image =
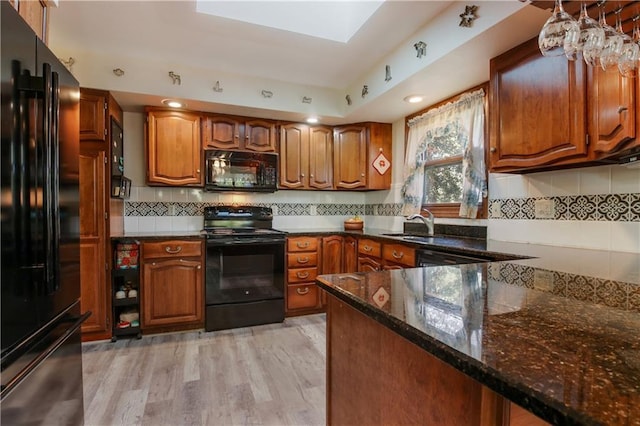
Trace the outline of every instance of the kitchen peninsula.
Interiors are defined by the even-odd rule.
[[[618,253],[488,242],[488,250],[538,256],[525,260],[319,276],[316,283],[328,293],[327,318],[327,424],[465,424],[470,425],[509,424],[509,402],[513,402],[546,421],[555,424],[640,424],[640,273],[640,254]]]

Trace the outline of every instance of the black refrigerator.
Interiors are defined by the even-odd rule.
[[[8,425],[30,424],[83,424],[82,360],[80,326],[90,313],[80,313],[79,197],[79,84],[48,48],[42,43],[9,3],[3,0],[1,4],[1,87],[1,170],[1,207],[0,216],[1,254],[1,358],[0,423]]]

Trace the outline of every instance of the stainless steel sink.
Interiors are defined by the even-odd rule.
[[[403,240],[412,241],[423,242],[427,243],[429,242],[433,242],[434,238],[433,236],[424,236],[410,235],[401,236]]]
[[[422,242],[426,243],[433,242],[434,236],[416,235],[404,233],[385,233],[381,235],[383,235],[393,237],[398,237],[403,239],[404,240],[409,241]]]

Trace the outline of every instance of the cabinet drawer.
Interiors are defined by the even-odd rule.
[[[384,244],[383,249],[383,259],[392,262],[412,267],[415,266],[415,249],[401,244]]]
[[[317,251],[318,245],[318,239],[315,237],[296,237],[287,239],[287,248],[288,252],[296,252]]]
[[[143,243],[143,258],[176,257],[199,257],[202,253],[202,241],[171,240],[159,242],[147,242]]]
[[[314,281],[317,275],[317,267],[313,267],[311,268],[305,268],[289,269],[287,272],[288,283],[294,283]]]
[[[290,268],[296,268],[317,266],[317,252],[309,253],[311,252],[302,252],[298,253],[291,253],[287,254],[287,266]]]
[[[368,239],[360,239],[358,243],[358,249],[359,253],[375,257],[381,257],[381,243],[377,241]]]
[[[296,284],[287,286],[287,310],[291,310],[309,308],[315,308],[320,306],[320,292],[318,287],[314,284]]]

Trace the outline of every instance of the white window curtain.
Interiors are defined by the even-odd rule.
[[[462,133],[458,136],[465,142],[464,147],[462,168],[463,178],[463,189],[459,217],[476,218],[478,207],[486,193],[486,176],[484,156],[484,90],[480,90],[464,94],[457,100],[426,112],[420,116],[414,118],[409,121],[408,144],[406,152],[404,174],[404,183],[401,191],[403,199],[403,215],[407,216],[419,213],[423,202],[428,204],[429,200],[424,200],[425,182],[424,175],[428,149],[430,141],[453,126]]]

